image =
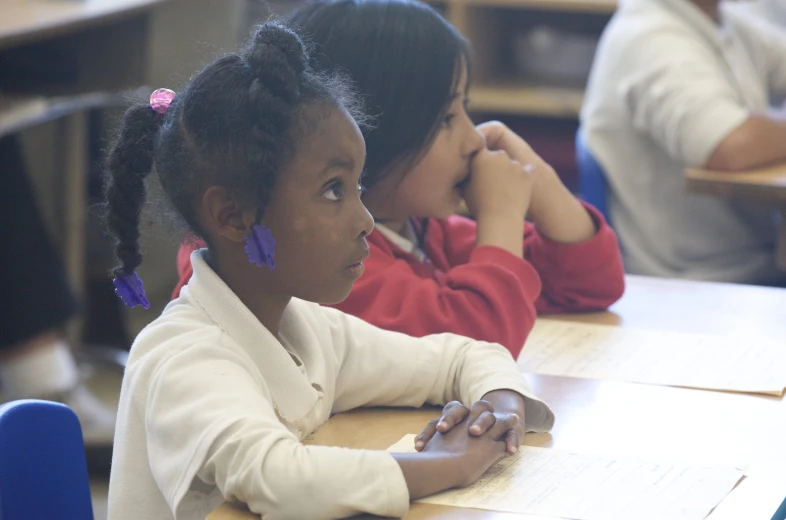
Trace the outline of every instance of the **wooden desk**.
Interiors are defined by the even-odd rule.
[[[722,197],[730,197],[750,200],[764,203],[777,208],[782,216],[783,222],[778,233],[776,257],[778,265],[781,269],[786,270],[786,163],[776,165],[746,172],[722,172],[702,170],[690,170],[686,171],[687,183],[687,189],[691,192],[712,195]]]
[[[686,172],[688,190],[693,192],[725,197],[747,198],[770,203],[786,204],[786,163],[776,165],[746,172],[724,172],[701,170],[690,170]]]
[[[654,459],[667,458],[699,463],[750,464],[749,477],[711,516],[711,520],[769,520],[786,493],[786,482],[774,482],[768,479],[782,475],[786,462],[786,401],[778,398],[617,382],[529,375],[528,379],[537,393],[553,407],[557,420],[552,433],[526,435],[525,444],[586,452]],[[627,293],[609,312],[557,317],[563,319],[639,328],[725,334],[756,334],[782,339],[786,349],[786,290],[629,276]],[[385,449],[407,433],[417,433],[428,420],[437,416],[437,410],[400,411],[376,409],[337,415],[316,432],[310,442],[323,445],[376,449]],[[406,519],[505,519],[522,518],[517,515],[415,504]],[[212,513],[207,520],[254,520],[258,517],[226,504]]]

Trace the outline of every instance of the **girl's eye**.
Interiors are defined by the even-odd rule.
[[[455,114],[449,113],[443,119],[441,123],[441,126],[446,128],[450,126],[452,121],[455,117]]]
[[[358,191],[360,194],[361,195],[365,193],[366,192],[366,188],[363,184],[359,184],[358,187]]]
[[[323,193],[322,196],[329,200],[334,202],[342,200],[342,184],[340,181],[336,181],[329,186],[327,188]]]

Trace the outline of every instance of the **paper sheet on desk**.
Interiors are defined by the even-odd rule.
[[[644,383],[732,391],[782,395],[786,386],[786,340],[778,342],[770,338],[741,337],[627,329],[609,326],[539,319],[530,335],[518,360],[519,365],[524,371],[541,374],[598,379],[620,380]]]
[[[518,513],[528,515],[576,520],[703,520],[735,486],[743,476],[743,470],[722,466],[692,466],[651,462],[633,459],[574,453],[557,450],[522,446],[516,456],[504,458],[490,469],[474,484],[464,489],[447,491],[418,501],[424,503]],[[387,451],[394,452],[414,452],[414,435],[407,435]]]

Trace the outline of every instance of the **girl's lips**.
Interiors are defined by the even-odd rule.
[[[356,278],[360,278],[364,274],[365,268],[363,262],[359,262],[346,267],[345,269],[350,275]]]

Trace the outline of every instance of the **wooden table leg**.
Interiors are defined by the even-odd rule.
[[[776,244],[776,261],[779,268],[786,271],[786,208],[782,208],[780,211],[781,217],[781,224],[779,228]]]
[[[57,137],[61,170],[63,206],[62,229],[64,240],[64,260],[66,272],[73,292],[81,300],[85,295],[85,264],[87,195],[88,146],[87,139],[87,113],[79,112],[57,120]],[[81,343],[83,319],[80,317],[70,324],[67,331],[68,339],[73,346]]]

